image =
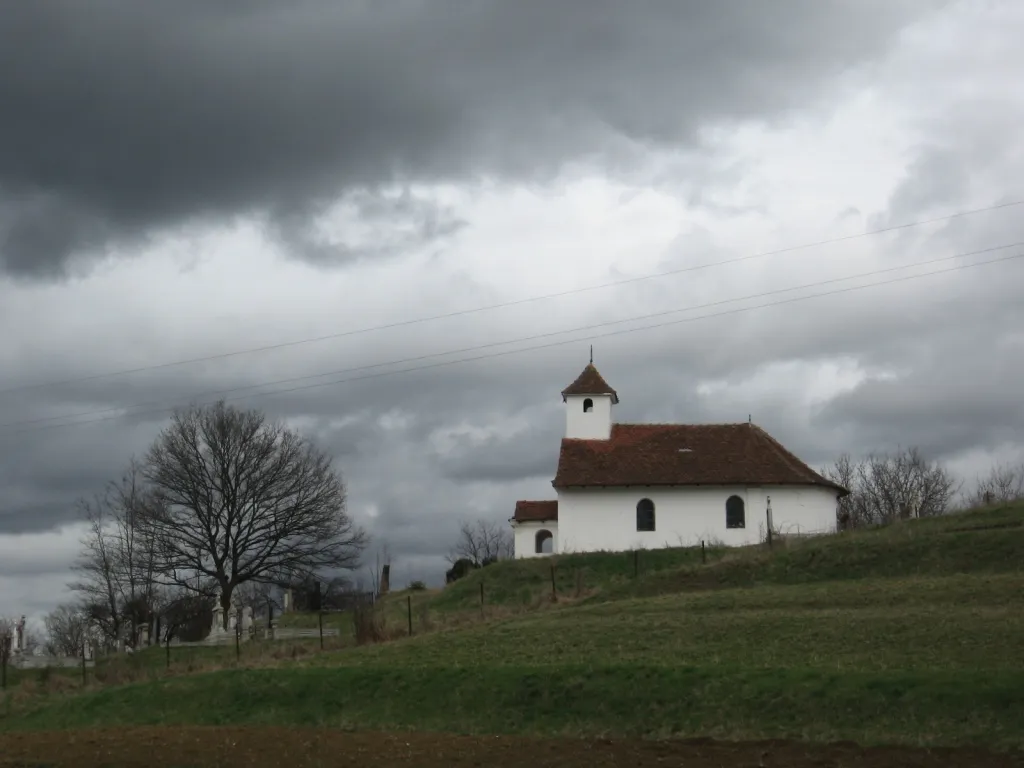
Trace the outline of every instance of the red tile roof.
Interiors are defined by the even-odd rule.
[[[618,396],[615,390],[609,386],[591,362],[586,367],[576,380],[561,392],[564,402],[567,395],[593,395],[606,394],[611,395],[613,404],[619,402]]]
[[[557,520],[558,516],[558,503],[556,499],[555,501],[517,501],[515,507],[514,520],[518,522],[535,521],[544,521]]]
[[[551,482],[555,488],[648,485],[815,485],[833,488],[843,496],[849,491],[819,475],[755,424],[734,424],[683,425],[661,424],[613,424],[610,440],[563,439],[555,479]]]

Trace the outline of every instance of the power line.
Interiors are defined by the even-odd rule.
[[[836,278],[708,303],[642,315],[569,329],[549,332],[513,339],[423,355],[398,360],[340,369],[319,373],[200,393],[192,396],[198,398],[218,396],[246,390],[380,368],[392,365],[415,362],[501,346],[591,330],[604,327],[719,306],[726,304],[755,299],[856,279],[988,253],[1024,245],[1024,240],[959,254]],[[96,415],[129,409],[152,407],[160,404],[152,401],[129,405],[40,418],[0,424],[0,429]]]
[[[932,218],[867,231],[704,264],[691,266],[548,294],[529,297],[473,308],[318,336],[205,356],[69,379],[21,385],[0,390],[0,395],[20,391],[58,386],[175,367],[280,349],[435,321],[541,301],[706,269],[877,235],[946,221],[970,215],[1024,205],[1024,200],[1017,200]]]
[[[552,336],[591,330],[595,328],[729,303],[864,277],[939,262],[974,254],[961,254],[957,256],[947,257],[789,288],[677,310],[572,329],[482,345],[475,347],[365,366],[224,390],[219,393],[206,393],[192,398],[226,393],[287,382],[307,380],[340,373],[397,365],[429,358],[529,341]],[[744,312],[918,279],[925,277],[1024,258],[1024,252],[1003,257],[860,285],[853,286],[746,307],[655,324],[589,335],[583,338],[604,338]],[[566,345],[581,340],[575,338],[554,342],[390,371],[385,371],[330,381],[221,399],[233,401],[269,395],[282,394],[392,375],[418,371]],[[169,412],[178,406],[165,406],[149,410],[117,414],[87,421],[48,424],[25,429],[7,430],[12,434],[97,423],[127,417]],[[74,416],[52,417],[48,420],[101,414],[149,405],[142,404],[81,413]],[[982,250],[975,253],[999,250],[1021,243]],[[17,422],[0,426],[17,426],[34,422]]]
[[[549,332],[513,339],[423,355],[398,360],[333,370],[325,372],[200,393],[192,398],[205,398],[268,386],[272,386],[384,367],[403,363],[418,362],[439,357],[478,351],[489,348],[590,330],[624,323],[644,320],[759,298],[856,279],[988,253],[1024,245],[1024,240],[1008,244],[917,262],[796,286],[682,308],[663,311],[569,329]],[[128,409],[151,407],[160,404],[151,401],[129,405],[40,418],[0,424],[0,429],[8,427],[35,424],[102,414]]]

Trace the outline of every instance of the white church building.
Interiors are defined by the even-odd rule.
[[[610,551],[695,545],[702,540],[733,546],[752,544],[764,539],[770,514],[772,530],[783,534],[818,534],[836,530],[837,501],[849,491],[821,476],[754,423],[722,424],[616,424],[611,413],[620,398],[591,363],[562,393],[567,421],[553,484],[556,500],[517,501],[512,523],[516,558],[575,552]]]

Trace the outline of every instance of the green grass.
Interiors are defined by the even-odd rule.
[[[411,593],[415,616],[434,616],[442,629],[383,644],[304,655],[273,668],[232,670],[152,681],[39,701],[0,720],[0,728],[40,728],[163,723],[284,723],[491,733],[522,732],[583,735],[710,736],[725,738],[849,739],[867,743],[1024,747],[1024,507],[1017,505],[780,546],[773,550],[709,551],[703,564],[699,548],[641,552],[641,572],[634,577],[631,554],[593,554],[495,564],[444,590]],[[408,595],[397,593],[383,603],[387,623],[405,626]],[[484,583],[486,622],[479,619],[479,587]],[[559,601],[550,600],[553,562]],[[448,618],[475,619],[463,626],[444,624]],[[293,625],[316,617],[288,617]]]
[[[573,596],[578,589],[586,593],[628,583],[637,575],[644,576],[654,573],[669,572],[685,566],[696,566],[702,563],[702,549],[698,546],[615,553],[602,552],[560,555],[549,558],[536,558],[505,561],[474,571],[467,577],[449,586],[430,600],[432,609],[441,612],[478,610],[481,598],[480,588],[483,584],[484,605],[514,609],[533,607],[551,596],[552,566],[554,570],[556,592],[563,596]],[[709,562],[716,562],[730,550],[723,547],[707,546],[703,556]]]
[[[578,661],[549,669],[511,665],[487,669],[486,674],[470,666],[391,668],[385,666],[235,670],[107,690],[76,699],[67,698],[17,719],[10,727],[61,729],[94,725],[261,724],[327,725],[339,727],[442,730],[470,733],[528,732],[569,735],[712,736],[722,738],[804,737],[819,740],[851,739],[866,743],[984,743],[990,746],[1018,746],[1024,726],[1024,672],[833,672],[809,669],[709,669],[681,663],[671,667],[622,664],[596,666]]]
[[[313,662],[349,665],[378,664],[399,667],[442,665],[494,667],[524,665],[548,668],[582,659],[597,665],[628,663],[670,667],[682,663],[710,668],[725,667],[880,671],[898,669],[1003,669],[1021,663],[1013,659],[1024,646],[1024,573],[979,579],[969,576],[848,583],[755,588],[708,594],[687,594],[585,606],[483,624],[456,631],[423,635],[404,642],[364,647]]]

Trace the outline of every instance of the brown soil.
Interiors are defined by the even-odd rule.
[[[3,768],[57,766],[84,768],[132,766],[187,768],[271,767],[304,768],[308,766],[348,768],[378,768],[398,766],[405,768],[466,768],[484,766],[499,768],[608,768],[612,766],[704,768],[969,768],[1024,768],[1024,753],[996,754],[975,750],[922,750],[906,748],[865,749],[852,744],[813,745],[784,742],[733,743],[706,740],[686,741],[575,740],[514,737],[475,737],[420,733],[372,733],[317,729],[268,727],[262,728],[166,727],[0,734],[0,764]]]

